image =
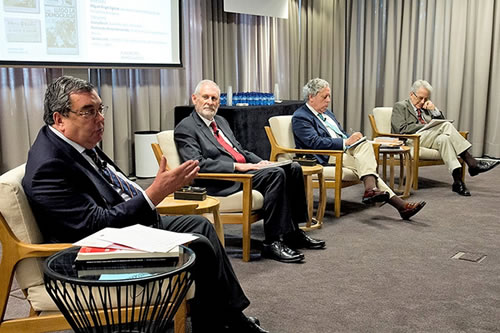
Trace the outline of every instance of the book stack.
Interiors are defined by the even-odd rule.
[[[113,244],[106,248],[85,246],[81,247],[75,260],[75,267],[77,268],[79,277],[92,275],[109,274],[120,274],[138,272],[153,273],[157,273],[165,271],[165,267],[175,265],[179,257],[179,247],[177,246],[167,252],[147,252],[134,249],[117,244]]]
[[[387,137],[376,137],[374,140],[375,143],[379,143],[381,149],[400,149],[401,145],[402,147],[404,143],[403,141],[398,139],[399,138]]]
[[[125,276],[140,274],[150,274],[163,272],[170,267],[175,266],[179,260],[180,250],[179,246],[198,238],[191,234],[176,233],[152,228],[140,225],[135,225],[130,227],[120,228],[105,228],[73,244],[81,247],[74,261],[79,277],[84,276],[110,274]]]

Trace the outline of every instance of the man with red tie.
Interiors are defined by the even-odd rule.
[[[253,174],[252,182],[253,188],[263,195],[264,224],[265,238],[263,245],[262,256],[283,262],[300,262],[305,258],[298,248],[318,249],[325,247],[325,242],[311,238],[298,228],[298,224],[304,222],[308,219],[306,200],[302,170],[300,166],[296,163],[281,167],[265,167],[271,162],[263,160],[255,154],[244,149],[236,139],[226,120],[216,115],[220,102],[220,89],[214,81],[204,80],[198,83],[192,98],[195,109],[191,115],[182,120],[175,129],[174,136],[179,154],[183,161],[192,160],[199,161],[200,172],[209,173],[231,173],[236,172]],[[207,180],[197,180],[196,184],[207,188],[207,192],[212,195],[225,196],[241,190],[241,183]]]
[[[458,156],[462,158],[468,166],[469,174],[474,176],[492,169],[500,163],[499,161],[477,161],[468,151],[471,145],[455,128],[450,122],[443,122],[443,123],[420,132],[420,146],[438,150],[444,162],[452,175],[454,181],[452,187],[452,191],[464,196],[470,196],[471,194],[461,179],[462,170],[460,162],[458,160]],[[393,133],[404,134],[412,134],[423,128],[425,125],[433,119],[445,119],[444,115],[433,103],[430,99],[432,87],[426,80],[418,80],[413,83],[411,91],[408,99],[396,103],[394,107],[391,120]]]

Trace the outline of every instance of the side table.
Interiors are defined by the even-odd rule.
[[[179,255],[160,267],[151,267],[151,265],[142,265],[112,264],[112,266],[90,270],[78,269],[74,263],[79,247],[70,248],[59,252],[49,257],[44,263],[44,278],[46,290],[65,317],[75,332],[165,332],[172,321],[178,309],[184,301],[188,290],[193,281],[191,271],[195,261],[195,255],[193,251],[181,245]]]
[[[323,166],[318,164],[314,166],[302,166],[302,171],[303,171],[307,202],[309,218],[307,222],[305,227],[301,227],[301,229],[306,230],[310,230],[317,229],[321,228],[325,211],[326,203],[326,191],[323,174]],[[316,215],[316,218],[313,218],[313,188],[312,179],[313,175],[317,175],[319,184],[319,198],[318,207]],[[317,222],[314,224],[311,222]]]
[[[214,227],[221,243],[224,247],[224,234],[223,225],[220,218],[219,208],[220,202],[215,198],[208,196],[204,201],[188,200],[182,200],[174,199],[173,195],[170,195],[160,202],[156,207],[159,214],[168,215],[180,215],[213,213]]]
[[[389,157],[389,166],[390,170],[389,177],[389,184],[390,188],[399,193],[401,198],[408,198],[410,195],[410,191],[412,183],[412,171],[410,147],[402,146],[398,148],[400,149],[384,148],[380,147],[379,152],[382,156],[382,177],[385,182],[387,179],[387,160]],[[399,155],[399,169],[400,171],[398,188],[394,188],[394,166],[396,163],[395,156]]]

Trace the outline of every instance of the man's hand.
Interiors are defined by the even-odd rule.
[[[429,100],[425,102],[423,106],[423,109],[430,110],[428,111],[433,111],[435,108],[435,106],[432,101]]]
[[[243,172],[260,169],[261,165],[259,164],[263,162],[264,161],[262,161],[257,164],[251,163],[236,163],[234,164],[235,168],[235,171]]]
[[[354,132],[347,140],[346,138],[345,144],[346,146],[350,146],[351,145],[363,137],[362,133],[358,132]]]
[[[161,202],[165,197],[179,189],[183,186],[190,184],[197,175],[199,170],[198,161],[189,160],[177,167],[169,171],[166,167],[167,162],[165,157],[162,157],[159,168],[159,170],[152,184],[145,191],[152,202],[155,206]]]

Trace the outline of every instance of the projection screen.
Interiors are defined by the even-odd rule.
[[[21,0],[0,0],[0,66],[84,67],[155,67],[182,66],[182,53],[180,40],[181,28],[181,0]]]

